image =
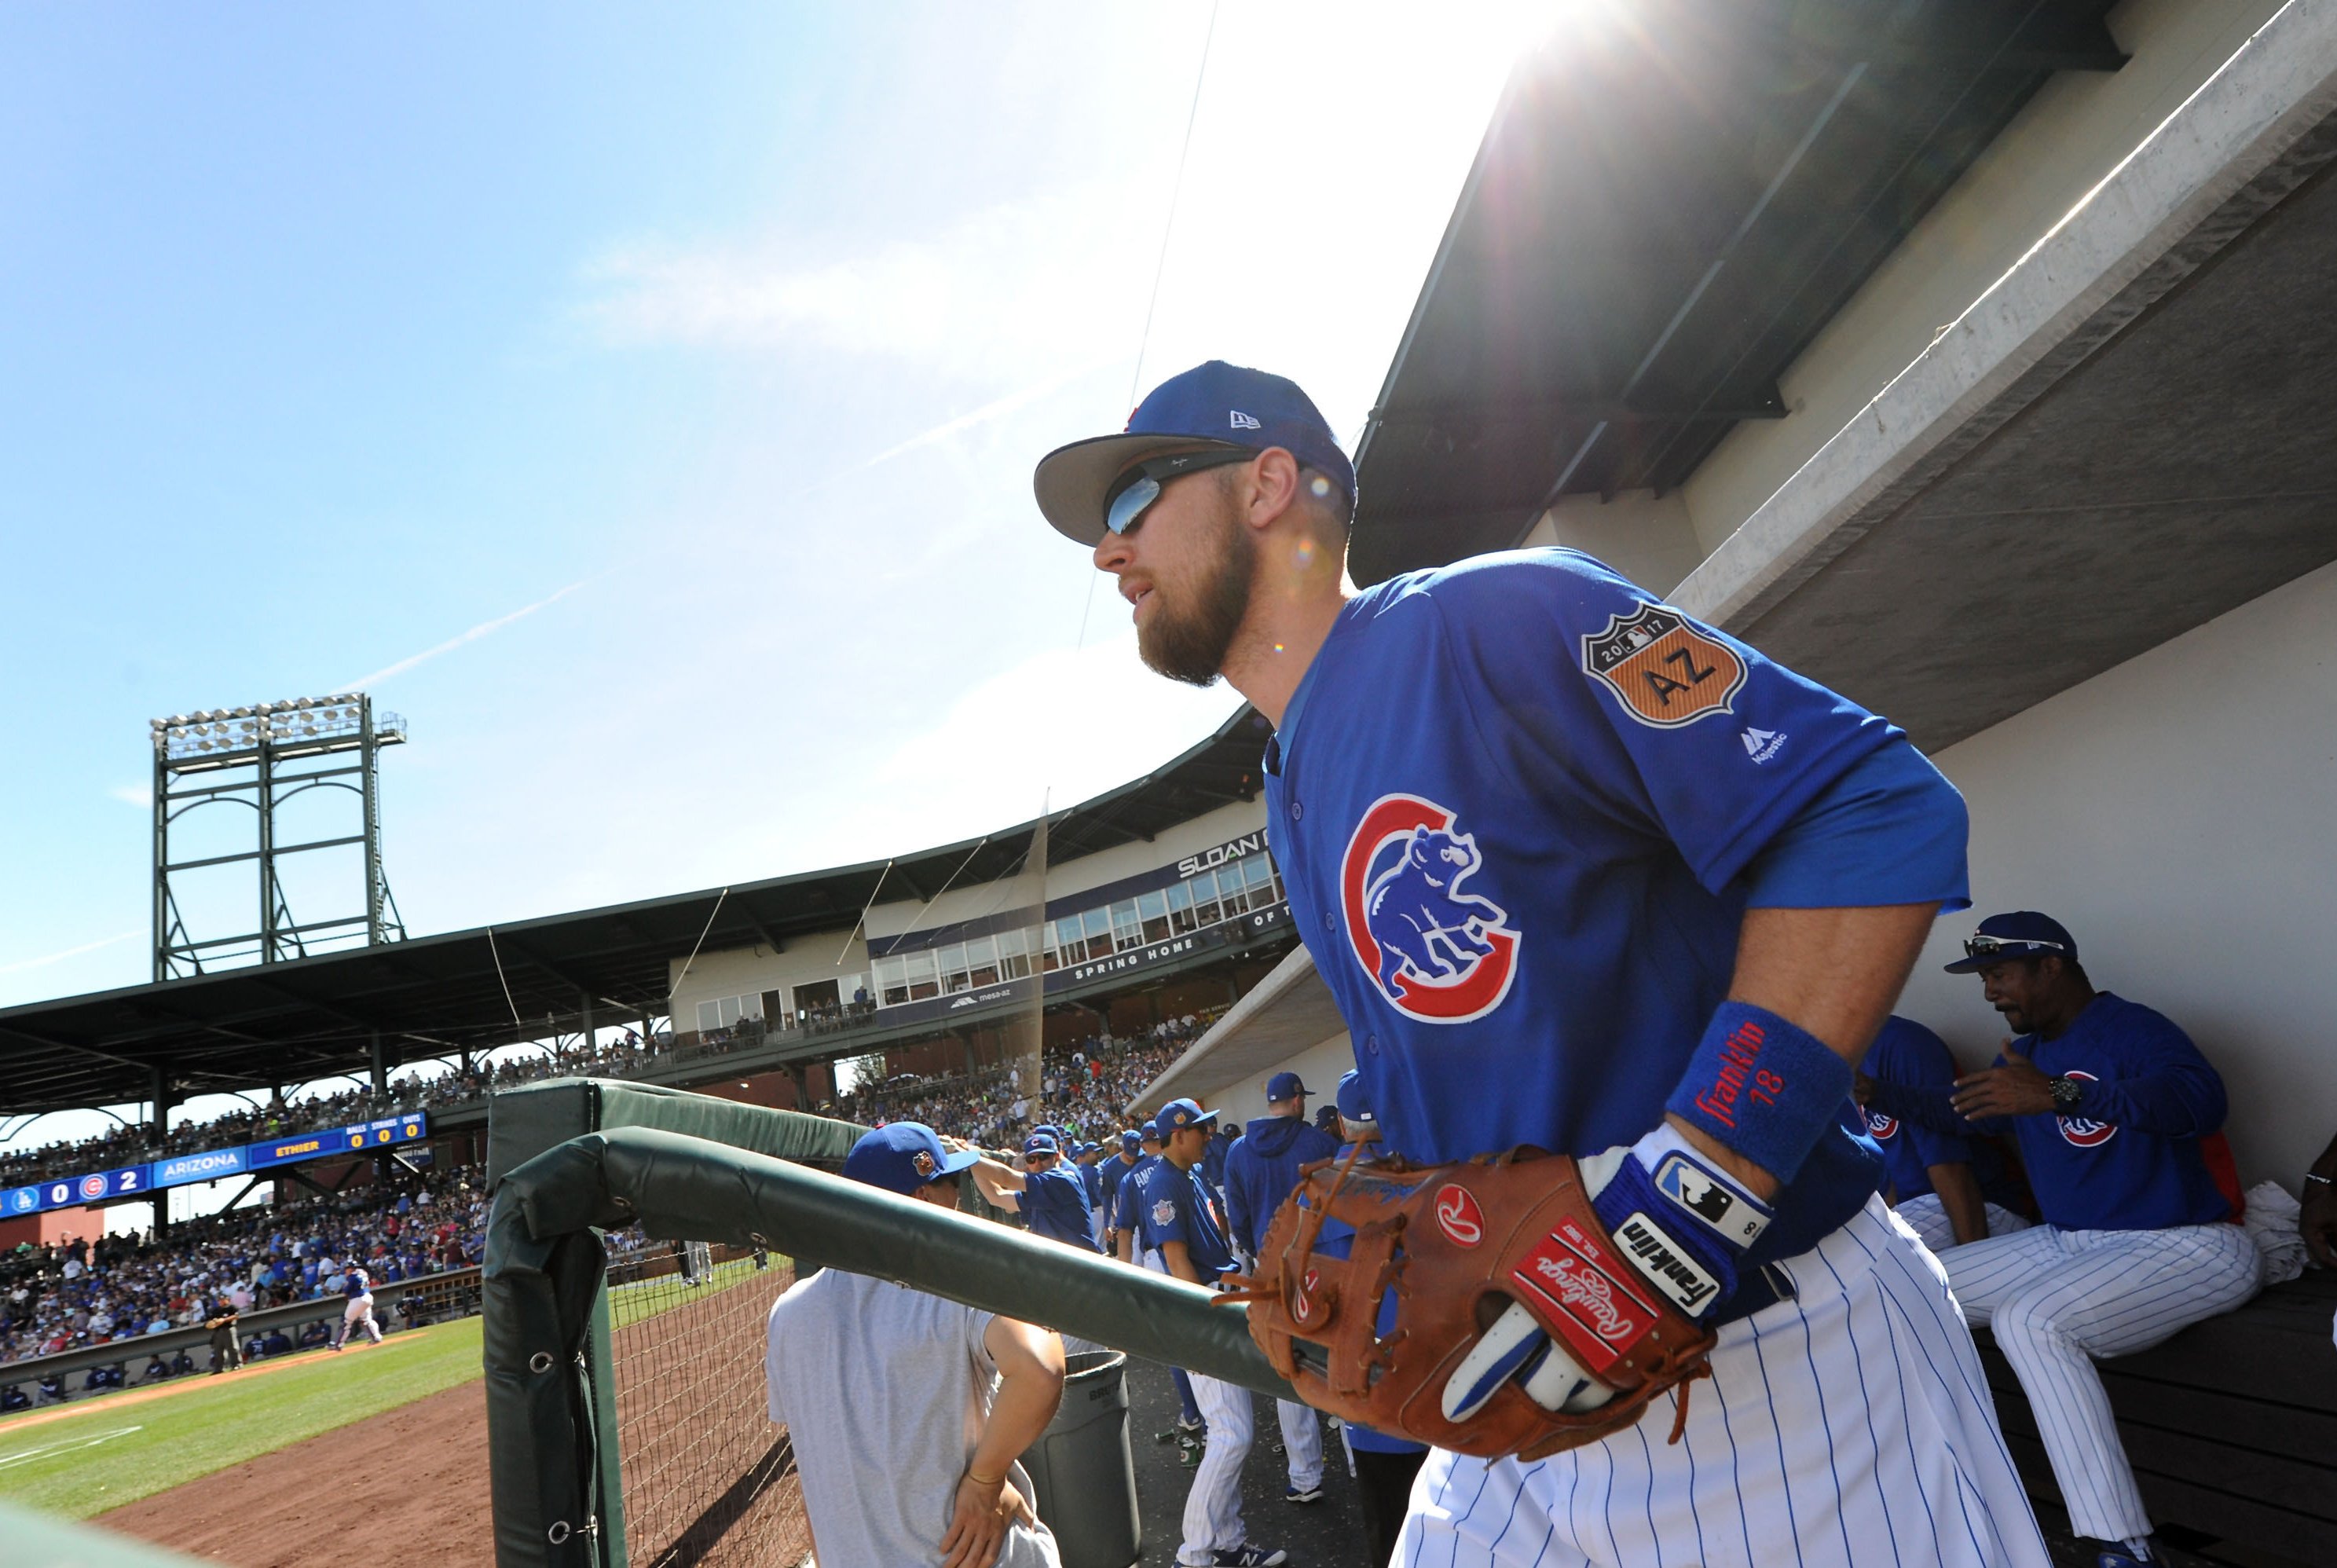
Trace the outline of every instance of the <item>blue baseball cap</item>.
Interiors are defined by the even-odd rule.
[[[1286,1071],[1276,1074],[1266,1083],[1266,1093],[1269,1102],[1284,1102],[1310,1093],[1296,1073]]]
[[[1032,1129],[1033,1135],[1043,1134],[1060,1141],[1065,1136],[1061,1128],[1051,1123],[1041,1123]]]
[[[1362,1083],[1359,1072],[1352,1069],[1342,1075],[1337,1084],[1335,1093],[1338,1113],[1343,1121],[1359,1126],[1376,1126],[1376,1119]]]
[[[2055,956],[2074,963],[2079,955],[2072,935],[2058,921],[2038,911],[2015,911],[1986,916],[1964,945],[1966,957],[1944,965],[1946,972],[1965,975],[2007,960]]]
[[[1121,1149],[1127,1152],[1136,1152],[1140,1151],[1144,1134],[1133,1129],[1123,1131],[1120,1135],[1119,1140]]]
[[[845,1177],[903,1195],[910,1194],[941,1177],[961,1171],[979,1161],[980,1155],[972,1149],[953,1154],[944,1148],[933,1128],[917,1122],[893,1122],[862,1135],[847,1156],[842,1171]]]
[[[1160,1134],[1156,1121],[1148,1120],[1142,1126],[1139,1134],[1139,1141],[1159,1142]]]
[[[1024,1142],[1022,1152],[1026,1157],[1042,1154],[1051,1156],[1060,1152],[1055,1138],[1044,1132],[1034,1132]]]
[[[1203,1111],[1195,1101],[1186,1098],[1171,1100],[1156,1113],[1155,1122],[1164,1141],[1172,1132],[1215,1123],[1217,1114],[1216,1111]]]
[[[1154,388],[1131,415],[1122,434],[1084,439],[1058,448],[1041,460],[1033,477],[1040,510],[1059,532],[1091,548],[1106,534],[1106,507],[1114,481],[1137,465],[1152,458],[1195,452],[1260,452],[1274,446],[1289,450],[1300,465],[1325,475],[1340,486],[1352,505],[1357,492],[1354,468],[1320,412],[1296,382],[1265,372],[1214,359],[1166,380]]]

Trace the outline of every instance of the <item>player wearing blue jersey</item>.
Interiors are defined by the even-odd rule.
[[[1157,387],[1120,434],[1059,448],[1036,475],[1041,509],[1119,582],[1152,669],[1201,685],[1225,676],[1276,727],[1266,758],[1270,836],[1296,921],[1348,1025],[1359,1069],[1390,1151],[1422,1163],[1461,1160],[1523,1144],[1580,1156],[1602,1220],[1653,1228],[1661,1244],[1627,1266],[1719,1337],[1677,1445],[1646,1424],[1530,1464],[1435,1452],[1423,1468],[1398,1554],[1447,1564],[1574,1560],[1774,1563],[1785,1550],[1835,1562],[2038,1564],[2048,1559],[1996,1426],[1973,1347],[1931,1259],[1880,1203],[1878,1152],[1846,1125],[1852,1069],[1888,1013],[1938,908],[1966,904],[1961,801],[1896,729],[1571,551],[1522,552],[1402,576],[1358,593],[1343,569],[1354,474],[1310,401],[1284,379],[1213,361]],[[1612,1396],[1589,1339],[1555,1345],[1515,1303],[1481,1335],[1442,1390],[1447,1419],[1467,1419],[1511,1379],[1547,1408],[1591,1408]],[[1657,1278],[1657,1252],[1687,1269]]]
[[[1145,1240],[1140,1220],[1144,1205],[1143,1182],[1146,1173],[1159,1165],[1163,1147],[1156,1122],[1149,1121],[1134,1132],[1122,1134],[1123,1161],[1129,1154],[1129,1137],[1135,1138],[1135,1159],[1128,1161],[1115,1184],[1107,1230],[1107,1252],[1121,1260],[1160,1272],[1165,1271],[1159,1255]],[[1172,1368],[1172,1379],[1178,1394],[1180,1412],[1174,1429],[1188,1466],[1198,1463],[1198,1441],[1206,1426],[1188,1376],[1182,1368]]]
[[[2182,1030],[2159,1013],[2091,986],[2068,929],[2043,914],[2024,910],[1984,919],[1950,971],[1980,975],[1986,998],[2017,1034],[1990,1068],[1962,1077],[1952,1089],[1877,1083],[1867,1089],[1867,1107],[1949,1131],[2004,1128],[2018,1139],[2044,1225],[1957,1249],[1942,1258],[1958,1299],[1973,1323],[1988,1325],[2026,1389],[2075,1529],[2097,1542],[2102,1567],[2151,1561],[2150,1526],[2093,1359],[2145,1350],[2193,1322],[2241,1306],[2261,1288],[2262,1261],[2215,1168],[2227,1100],[2220,1077]]]
[[[1274,1213],[1299,1183],[1301,1166],[1331,1158],[1338,1152],[1338,1142],[1305,1121],[1306,1087],[1296,1073],[1276,1073],[1266,1083],[1267,1115],[1251,1120],[1227,1154],[1222,1189],[1232,1238],[1242,1253],[1254,1263]],[[1286,1501],[1309,1504],[1322,1498],[1323,1451],[1320,1422],[1313,1407],[1294,1400],[1277,1400],[1277,1418],[1283,1436],[1288,1475]]]
[[[1213,1289],[1238,1269],[1220,1204],[1201,1167],[1216,1130],[1217,1114],[1188,1099],[1172,1100],[1155,1115],[1164,1148],[1160,1159],[1139,1177],[1143,1205],[1139,1220],[1147,1246],[1159,1255],[1164,1272]],[[1194,1373],[1188,1375],[1207,1427],[1207,1448],[1195,1473],[1182,1520],[1183,1540],[1176,1561],[1197,1567],[1249,1568],[1286,1563],[1286,1553],[1248,1543],[1240,1509],[1240,1474],[1255,1434],[1253,1396],[1244,1387]]]
[[[996,1207],[1023,1215],[1033,1235],[1044,1237],[1088,1251],[1096,1251],[1092,1214],[1085,1179],[1078,1167],[1063,1163],[1055,1137],[1045,1132],[1033,1132],[1026,1140],[1022,1150],[1024,1168],[1021,1171],[985,1157],[969,1169],[985,1200]]]
[[[2027,1229],[2030,1222],[2009,1206],[2016,1198],[2005,1178],[2002,1158],[1986,1137],[1947,1132],[1897,1118],[1871,1104],[1863,1112],[1866,1132],[1882,1152],[1885,1163],[1884,1198],[1934,1253],[1970,1241]],[[1858,1067],[1863,1079],[1947,1090],[1952,1086],[1960,1069],[1940,1036],[1914,1020],[1894,1015],[1887,1019]]]
[[[1117,1257],[1120,1253],[1114,1217],[1119,1200],[1119,1190],[1125,1177],[1146,1155],[1141,1133],[1133,1129],[1123,1130],[1111,1141],[1114,1152],[1099,1164],[1102,1197],[1098,1208],[1104,1223],[1103,1250]]]

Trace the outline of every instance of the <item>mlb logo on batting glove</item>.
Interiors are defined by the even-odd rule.
[[[1685,1316],[1699,1319],[1709,1317],[1736,1289],[1738,1260],[1765,1230],[1772,1218],[1768,1208],[1703,1158],[1673,1129],[1664,1124],[1627,1150],[1613,1150],[1581,1163],[1596,1211],[1627,1259],[1654,1289]]]

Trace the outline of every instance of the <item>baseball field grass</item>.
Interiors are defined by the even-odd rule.
[[[149,1399],[139,1390],[93,1399],[67,1416],[32,1411],[0,1424],[0,1496],[57,1515],[85,1518],[481,1377],[480,1320],[471,1318],[396,1334],[381,1344],[338,1354],[322,1350],[186,1384],[166,1385]]]

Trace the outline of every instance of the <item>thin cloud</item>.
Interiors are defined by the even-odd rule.
[[[142,784],[112,787],[107,790],[108,797],[142,809],[151,809],[153,803],[152,786]]]
[[[567,584],[551,595],[503,616],[478,624],[441,643],[367,675],[339,683],[337,690],[363,691],[452,651],[484,638],[553,603],[589,583],[592,579],[589,578]]]
[[[40,956],[0,965],[0,975],[8,975],[46,966],[103,949],[141,936],[139,931],[128,931]]]

